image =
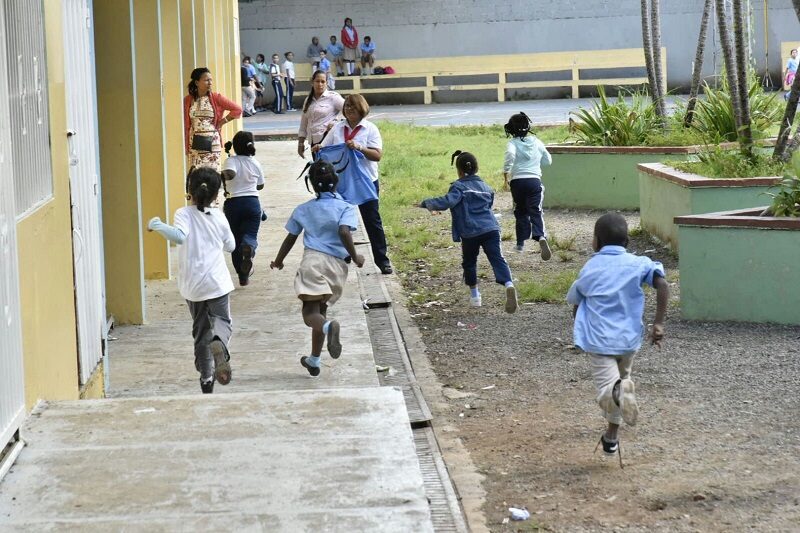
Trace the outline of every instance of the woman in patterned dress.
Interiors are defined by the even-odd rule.
[[[188,94],[184,99],[184,114],[185,148],[189,161],[189,168],[210,167],[219,172],[223,145],[221,134],[221,127],[225,124],[240,117],[242,113],[242,107],[220,94],[212,91],[213,78],[208,68],[201,67],[193,70],[191,74],[191,80],[188,85]],[[197,135],[207,139],[194,139]]]

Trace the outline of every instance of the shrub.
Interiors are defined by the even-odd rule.
[[[790,170],[784,177],[776,188],[779,189],[774,193],[766,193],[773,198],[772,204],[768,210],[769,214],[780,217],[800,217],[800,175],[800,153],[796,152],[792,158]]]
[[[708,143],[734,142],[738,139],[734,113],[730,93],[727,82],[723,75],[723,84],[718,90],[704,83],[704,98],[697,101],[692,128],[701,134]],[[783,114],[782,104],[775,98],[778,93],[766,93],[757,78],[753,77],[750,84],[749,97],[751,112],[751,129],[754,138],[762,138],[767,136],[770,129],[779,124]]]
[[[572,114],[579,120],[571,122],[572,133],[577,137],[579,143],[596,146],[632,146],[644,144],[649,134],[655,129],[659,127],[659,121],[653,105],[645,92],[637,91],[629,93],[630,104],[621,91],[615,102],[610,100],[606,95],[605,90],[602,86],[598,86],[598,98],[590,109],[582,108]]]

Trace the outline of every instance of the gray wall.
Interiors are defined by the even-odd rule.
[[[305,60],[305,50],[315,34],[325,45],[330,35],[339,35],[344,17],[351,17],[361,37],[371,35],[377,46],[378,64],[392,63],[387,59],[460,55],[500,54],[641,47],[640,4],[638,0],[354,0],[239,0],[242,51],[249,54],[294,51],[297,62]],[[670,87],[689,85],[703,0],[666,0],[661,2],[663,42],[668,56],[667,74]],[[779,84],[783,61],[780,56],[780,41],[800,40],[800,25],[789,0],[771,0],[769,6],[767,38],[769,42],[769,67],[774,83]],[[765,69],[764,0],[751,0],[753,57],[762,76]],[[711,28],[709,34],[704,73],[712,76],[714,57],[720,66],[723,60],[716,45],[716,32]]]

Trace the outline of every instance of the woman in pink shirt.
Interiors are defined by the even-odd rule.
[[[221,127],[225,124],[240,117],[242,113],[242,107],[218,93],[212,92],[212,77],[208,68],[201,67],[193,70],[191,74],[191,80],[188,85],[188,94],[184,99],[184,118],[185,150],[189,160],[189,168],[210,167],[219,172],[223,144],[221,134]]]
[[[304,157],[305,151],[305,142],[308,138],[310,148],[319,144],[336,119],[341,113],[344,103],[343,97],[337,93],[328,90],[326,73],[318,70],[314,74],[312,78],[312,88],[304,103],[300,126],[298,134],[298,153],[300,157]]]

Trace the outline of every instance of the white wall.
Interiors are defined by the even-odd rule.
[[[370,34],[377,46],[379,63],[391,63],[387,59],[459,55],[473,55],[641,47],[640,4],[638,0],[350,0],[239,0],[242,50],[253,56],[261,51],[267,55],[293,50],[297,61],[303,61],[312,36],[319,36],[322,43],[327,44],[330,35],[339,35],[345,17],[351,17],[361,37]],[[668,62],[667,73],[670,86],[689,83],[703,0],[663,0],[662,5],[663,45],[667,47]],[[777,84],[781,68],[780,41],[800,40],[800,25],[789,0],[770,0],[768,21],[769,67]],[[764,0],[752,0],[753,53],[759,70],[764,71],[765,38],[763,17]],[[712,28],[709,33],[705,72],[710,75],[713,71],[715,35]],[[717,53],[717,61],[721,64],[721,56]]]

